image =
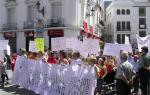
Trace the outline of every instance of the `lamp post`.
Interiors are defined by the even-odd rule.
[[[44,16],[44,8],[43,6],[41,10],[40,8],[41,6],[41,2],[38,0],[36,4],[37,9],[38,13],[37,15],[38,15],[37,21],[36,24],[36,37],[39,38],[43,38],[44,36],[44,21],[43,23]],[[41,17],[41,13],[42,15],[43,17]]]

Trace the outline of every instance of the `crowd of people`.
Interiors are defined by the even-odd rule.
[[[107,85],[108,84],[114,83],[115,80],[116,82],[116,91],[117,95],[130,95],[131,93],[131,89],[132,87],[134,91],[133,91],[135,95],[139,95],[138,94],[139,87],[141,89],[142,93],[142,95],[148,95],[148,90],[150,74],[150,59],[148,53],[148,49],[147,47],[143,47],[141,52],[135,52],[133,53],[124,51],[120,51],[120,56],[104,56],[102,50],[97,57],[95,54],[90,55],[86,58],[82,57],[79,52],[74,52],[68,51],[70,52],[64,51],[55,52],[48,50],[50,49],[45,49],[44,52],[39,51],[38,53],[32,52],[27,52],[23,47],[18,53],[14,53],[9,57],[6,52],[7,51],[4,51],[5,55],[5,59],[0,61],[1,85],[3,87],[6,79],[7,82],[9,79],[7,73],[7,65],[11,63],[12,71],[14,71],[17,58],[17,56],[23,56],[29,59],[40,60],[44,61],[48,64],[55,64],[68,65],[75,64],[80,65],[84,64],[89,65],[94,67],[96,73],[97,85],[95,92],[100,94],[104,83]]]

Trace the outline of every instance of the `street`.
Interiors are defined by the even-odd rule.
[[[5,88],[0,87],[0,95],[38,95],[33,92],[20,87],[18,88],[12,85],[8,85],[4,87]],[[10,70],[8,70],[8,75],[10,79],[11,82],[12,71]]]

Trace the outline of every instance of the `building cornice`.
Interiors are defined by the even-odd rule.
[[[135,2],[133,6],[134,7],[150,7],[150,3],[144,2]]]
[[[11,1],[10,2],[6,2],[5,5],[6,8],[12,8],[18,5],[17,2]]]
[[[25,0],[25,3],[28,5],[36,5],[36,4],[38,0]]]

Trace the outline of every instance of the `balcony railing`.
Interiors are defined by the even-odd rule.
[[[35,22],[33,21],[25,21],[23,26],[25,30],[26,29],[34,29],[35,27]]]
[[[16,30],[17,28],[17,23],[5,23],[7,24],[3,24],[2,29],[3,31],[12,30]]]
[[[65,26],[64,23],[64,19],[48,19],[46,25],[45,26],[46,28],[55,27],[64,27]]]

